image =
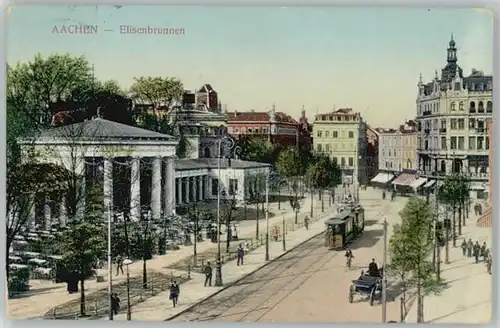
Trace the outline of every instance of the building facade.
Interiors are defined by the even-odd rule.
[[[493,197],[492,199],[493,191],[493,170],[491,169],[489,171],[489,178],[490,184],[489,182],[488,200],[486,209],[484,213],[477,221],[477,225],[480,227],[484,227],[491,228],[492,224],[492,203]],[[494,140],[493,137],[492,127],[493,123],[491,118],[487,122],[487,133],[491,142]],[[490,145],[489,154],[489,168],[493,168],[493,145]]]
[[[315,117],[313,128],[314,137],[313,142],[315,151],[326,154],[337,161],[343,172],[343,181],[347,183],[353,183],[367,184],[367,179],[366,160],[367,146],[366,133],[367,125],[363,120],[360,113],[355,112],[350,108],[345,108],[330,113],[318,114]]]
[[[388,129],[384,130],[379,133],[379,171],[385,171],[394,173],[401,172],[404,170],[418,170],[417,153],[417,130],[415,121],[408,121],[397,129]]]
[[[261,139],[266,140],[282,147],[295,146],[301,144],[311,143],[306,134],[303,134],[301,130],[302,126],[288,114],[282,112],[276,111],[274,104],[270,112],[257,112],[253,111],[247,112],[242,112],[236,111],[228,113],[228,133],[235,139],[245,138],[254,139]]]
[[[418,93],[416,101],[417,111],[417,151],[419,174],[427,176],[434,176],[455,173],[466,174],[471,181],[471,193],[473,197],[484,198],[487,190],[489,169],[488,157],[490,140],[486,132],[486,121],[492,117],[493,106],[492,99],[492,76],[485,76],[483,72],[473,69],[469,76],[464,76],[462,68],[458,65],[456,44],[452,37],[447,50],[447,63],[439,75],[436,70],[434,80],[424,84],[421,76],[418,85]]]
[[[379,134],[377,130],[367,125],[366,134],[367,150],[366,154],[367,178],[369,181],[376,176],[379,170]]]

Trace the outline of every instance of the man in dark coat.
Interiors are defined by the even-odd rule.
[[[463,256],[466,256],[467,248],[467,243],[465,239],[463,239],[463,241],[461,245]]]
[[[475,263],[478,263],[479,261],[480,250],[480,246],[478,241],[477,240],[473,247],[473,252],[475,259]]]
[[[114,292],[111,296],[111,305],[112,311],[114,315],[117,315],[120,309],[120,305],[121,301],[117,294],[115,293]]]
[[[203,273],[205,274],[205,279],[204,286],[206,287],[208,286],[206,285],[211,286],[212,282],[212,275],[213,271],[210,262],[207,262],[203,269]]]
[[[370,276],[377,277],[379,275],[378,266],[374,259],[372,259],[372,261],[369,265],[368,269],[369,273]]]
[[[176,281],[172,281],[170,288],[170,300],[172,300],[173,305],[174,309],[178,303],[178,299],[180,292],[180,288]]]
[[[237,266],[243,265],[243,258],[245,253],[241,243],[238,247],[237,250]]]
[[[480,257],[482,257],[484,262],[486,261],[486,242],[484,242],[480,249]]]

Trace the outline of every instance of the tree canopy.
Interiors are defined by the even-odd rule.
[[[276,165],[279,173],[286,179],[290,179],[296,177],[304,175],[307,167],[306,166],[302,154],[295,148],[289,148],[280,152]]]
[[[264,163],[274,164],[276,160],[277,148],[273,144],[266,140],[258,139],[250,139],[244,138],[239,140],[239,146],[242,148],[241,159],[249,161],[254,161]]]
[[[322,190],[333,187],[341,183],[341,171],[334,160],[332,160],[329,156],[323,155],[316,155],[314,163],[308,168],[307,173],[307,179],[311,185],[315,189]]]
[[[178,79],[174,77],[140,77],[134,78],[134,82],[130,89],[131,97],[139,103],[151,105],[155,111],[156,110],[163,106],[170,107],[173,100],[180,100],[184,91],[183,83]]]

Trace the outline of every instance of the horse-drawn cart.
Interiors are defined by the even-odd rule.
[[[349,289],[349,302],[352,304],[355,294],[369,295],[369,304],[372,305],[375,299],[379,300],[381,298],[382,290],[382,281],[380,277],[376,277],[368,275],[362,275],[358,280],[353,280],[351,285]]]

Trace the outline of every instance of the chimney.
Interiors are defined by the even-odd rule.
[[[229,167],[231,167],[231,158],[229,155],[227,158],[228,162],[227,160],[228,166]]]

